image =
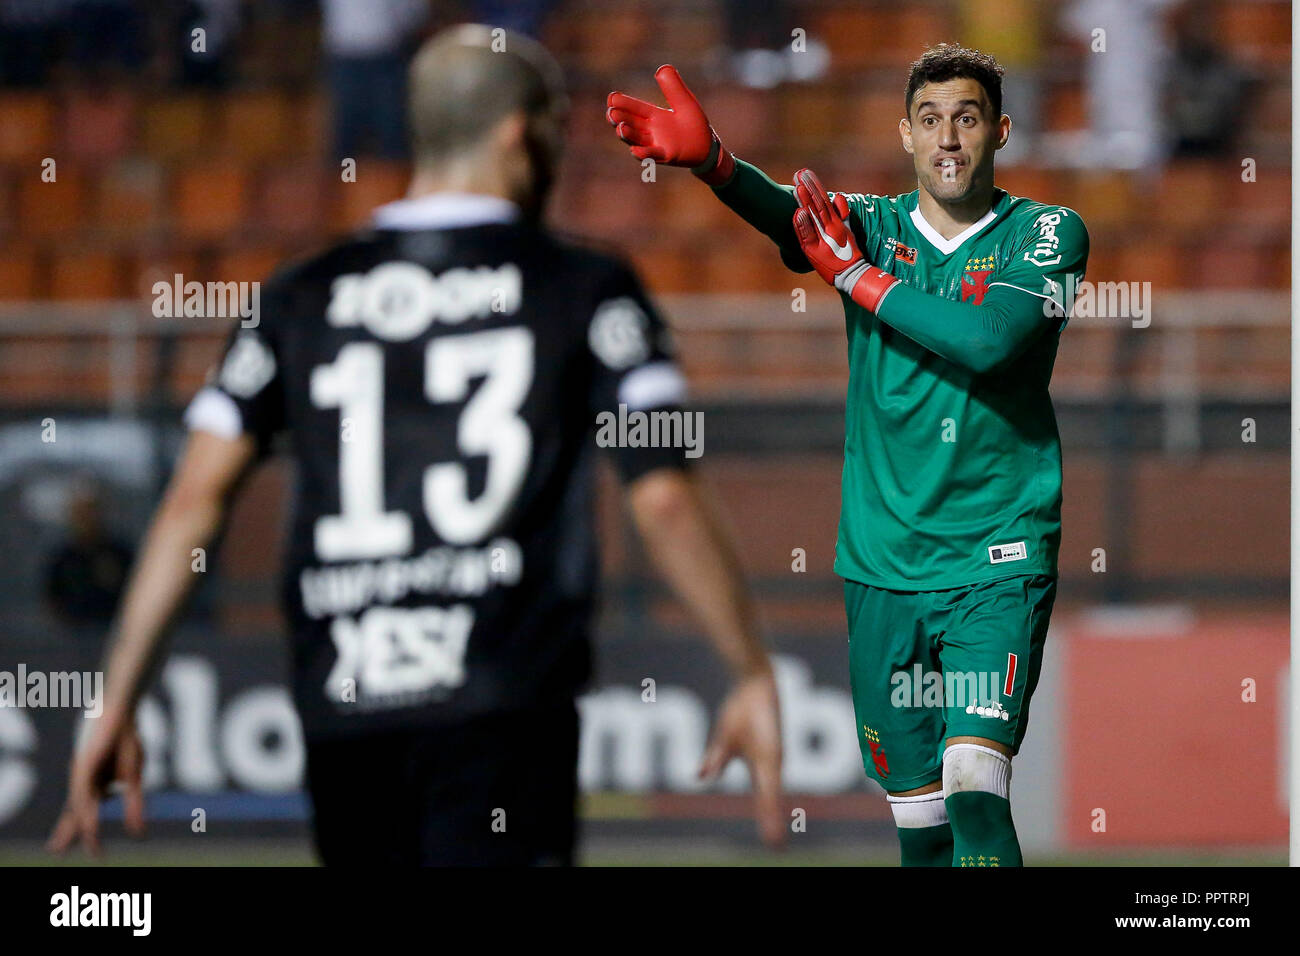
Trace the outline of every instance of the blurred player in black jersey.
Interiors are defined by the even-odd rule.
[[[284,590],[292,643],[293,695],[304,726],[317,847],[325,863],[518,864],[569,863],[574,851],[578,722],[574,698],[588,676],[590,630],[597,571],[593,525],[594,424],[600,411],[677,411],[685,393],[663,322],[626,264],[557,239],[538,224],[559,157],[565,100],[558,66],[538,44],[511,34],[497,53],[489,28],[466,25],[431,39],[411,66],[415,171],[407,198],[376,209],[371,227],[314,258],[287,266],[264,285],[258,325],[234,330],[218,368],[187,410],[188,441],[134,570],[108,653],[104,712],[71,768],[69,800],[50,842],[59,851],[80,839],[96,851],[98,803],[111,780],[125,783],[128,829],[142,828],[141,749],[132,718],[167,627],[192,585],[191,550],[214,540],[241,479],[281,432],[298,467]],[[733,550],[701,496],[682,447],[622,447],[613,452],[635,521],[659,569],[697,618],[735,677],[700,769],[713,777],[736,755],[750,766],[761,834],[771,843],[781,841],[779,714],[775,686]]]

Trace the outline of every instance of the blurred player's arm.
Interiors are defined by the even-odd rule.
[[[666,444],[614,442],[612,458],[626,491],[633,519],[660,574],[697,621],[730,671],[733,686],[723,703],[699,771],[702,778],[716,777],[735,756],[745,760],[753,783],[759,827],[765,842],[775,845],[784,839],[785,822],[780,793],[781,740],[779,706],[773,671],[756,624],[754,609],[734,546],[690,466],[687,449]],[[597,422],[628,414],[692,416],[681,408],[686,398],[685,380],[674,358],[668,329],[631,271],[620,265],[602,276],[594,310],[583,336],[592,355],[591,408]],[[703,453],[703,431],[690,430],[699,438],[694,451]]]
[[[608,94],[606,117],[635,158],[690,168],[695,175],[711,186],[720,200],[779,247],[785,265],[797,273],[810,271],[790,221],[798,206],[793,187],[777,184],[754,165],[736,159],[721,143],[698,102],[673,66],[664,64],[654,75],[669,106],[667,110],[617,91]]]
[[[980,375],[997,370],[1016,358],[1050,327],[1049,316],[1061,319],[1068,313],[1071,293],[1083,276],[1089,248],[1088,235],[1078,215],[1067,209],[1045,214],[1056,218],[1052,224],[1053,254],[1040,264],[1033,255],[1024,255],[1040,237],[1033,232],[1007,265],[992,278],[979,305],[959,302],[913,289],[889,273],[874,266],[864,258],[849,227],[849,210],[842,195],[832,200],[814,173],[804,168],[794,176],[799,207],[792,221],[805,255],[823,279],[885,323],[946,360]]]
[[[736,552],[716,510],[693,473],[673,468],[656,468],[630,483],[627,495],[636,526],[660,575],[701,625],[718,654],[728,663],[734,687],[724,702],[699,772],[702,778],[715,778],[735,756],[748,763],[757,803],[757,818],[764,841],[779,846],[785,834],[784,811],[781,802],[781,737],[777,691],[768,655],[759,635],[753,603]]]
[[[199,578],[192,570],[192,549],[208,547],[224,525],[230,499],[256,456],[256,442],[249,436],[228,439],[203,431],[192,431],[161,505],[157,509],[130,578],[104,660],[105,684],[102,714],[72,761],[67,802],[50,841],[50,849],[61,853],[81,839],[92,853],[98,853],[98,805],[112,781],[124,784],[127,831],[137,834],[143,831],[142,752],[135,730],[134,712],[149,678],[163,652],[168,626]]]

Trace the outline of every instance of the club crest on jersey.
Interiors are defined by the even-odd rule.
[[[968,259],[961,282],[961,298],[963,302],[973,298],[975,306],[982,304],[983,299],[988,290],[987,282],[994,270],[996,263],[994,256],[987,256]]]
[[[916,261],[917,252],[916,248],[906,246],[902,242],[892,237],[886,240],[885,247],[893,251],[895,261],[905,264],[914,265]]]
[[[868,726],[863,724],[864,736],[866,737],[876,772],[882,777],[886,777],[890,774],[885,748],[881,745],[878,733]]]

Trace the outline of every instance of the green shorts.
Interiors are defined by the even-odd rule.
[[[944,742],[950,736],[976,736],[998,741],[1017,753],[1026,731],[1030,699],[1039,679],[1044,644],[1056,591],[1057,578],[1045,575],[1021,575],[949,590],[922,592],[892,591],[845,580],[845,597],[849,631],[850,679],[865,771],[891,793],[909,790],[941,779]]]

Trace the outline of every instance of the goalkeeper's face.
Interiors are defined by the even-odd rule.
[[[975,79],[959,78],[923,85],[915,91],[909,117],[899,121],[904,150],[912,154],[919,186],[942,204],[959,204],[992,191],[994,155],[1006,142],[1011,123],[1007,116],[993,117],[991,104],[982,85]]]

